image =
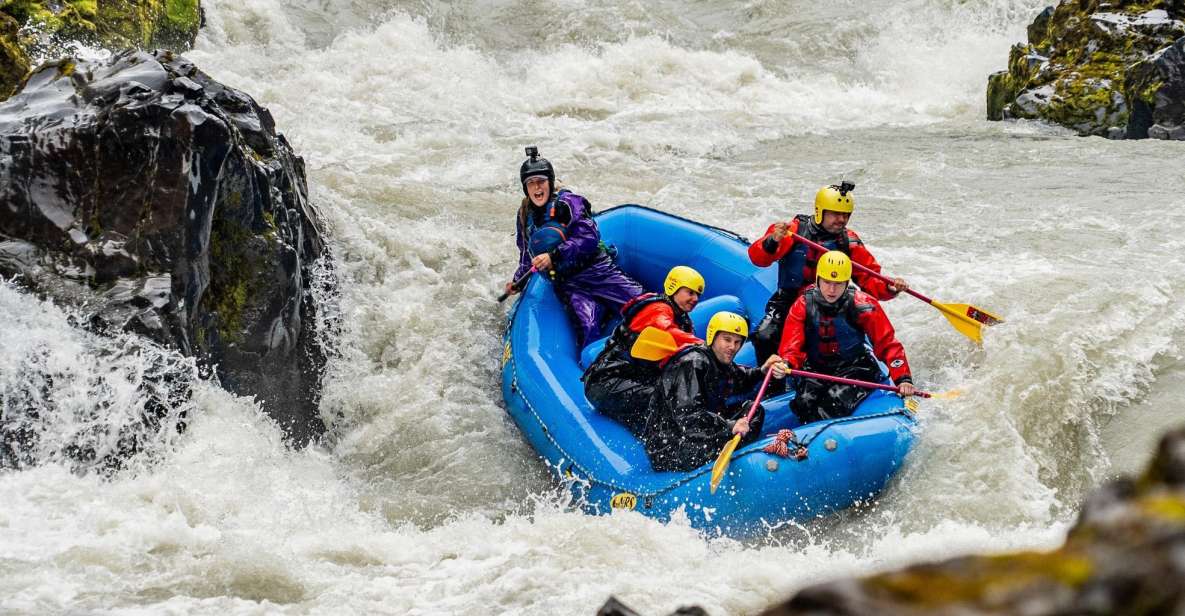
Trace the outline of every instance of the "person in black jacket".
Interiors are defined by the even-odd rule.
[[[750,393],[763,381],[765,369],[773,370],[773,376],[780,379],[785,377],[785,366],[779,355],[771,355],[760,369],[738,365],[732,362],[748,335],[748,324],[742,316],[730,312],[719,312],[709,322],[706,345],[685,345],[667,360],[651,398],[643,440],[653,468],[658,471],[687,471],[712,461],[734,434],[742,434],[742,444],[756,440],[761,434],[763,412],[759,406],[751,422],[746,420],[750,402],[729,407],[729,398]]]
[[[649,327],[656,328],[671,335],[676,345],[702,343],[694,333],[694,327],[689,313],[695,306],[704,290],[704,279],[695,269],[680,265],[671,269],[665,280],[662,295],[647,293],[630,300],[622,309],[623,320],[612,333],[606,345],[581,378],[585,385],[585,396],[599,412],[623,424],[635,435],[640,435],[644,428],[649,400],[660,372],[659,362],[637,358],[632,355],[632,347],[642,331]]]

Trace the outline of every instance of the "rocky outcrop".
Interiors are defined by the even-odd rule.
[[[55,58],[70,55],[74,42],[118,52],[130,48],[148,50],[163,48],[181,52],[192,48],[201,20],[199,0],[24,0],[1,0],[0,5],[0,102],[12,94],[29,69],[30,59]]]
[[[1129,102],[1130,114],[1127,130],[1127,138],[1150,138],[1185,140],[1185,36],[1173,45],[1136,64],[1128,69],[1125,76],[1125,99]]]
[[[1007,555],[963,557],[854,580],[841,580],[804,589],[787,601],[762,612],[760,616],[854,616],[867,614],[913,616],[957,614],[964,616],[1010,615],[1049,616],[1073,614],[1147,616],[1185,613],[1185,427],[1164,436],[1148,469],[1141,477],[1119,479],[1095,491],[1085,504],[1063,547],[1050,552],[1025,552]],[[612,597],[598,613],[617,616],[639,616]],[[694,613],[699,608],[683,608],[675,614]]]
[[[1163,437],[1153,462],[1141,478],[1118,480],[1096,491],[1084,506],[1063,547],[1051,552],[1031,552],[998,556],[972,556],[913,567],[860,580],[836,582],[806,589],[785,603],[764,612],[764,616],[878,614],[1023,614],[1035,616],[1062,614],[1185,614],[1185,475],[1185,429],[1179,429]]]
[[[987,115],[989,120],[1020,118],[1040,119],[1072,128],[1082,135],[1096,135],[1117,138],[1155,137],[1185,139],[1185,93],[1181,75],[1185,72],[1185,59],[1179,51],[1185,43],[1185,0],[1131,1],[1066,0],[1041,12],[1028,28],[1028,43],[1012,46],[1007,69],[989,76],[987,92]]]
[[[84,310],[93,329],[133,331],[192,355],[215,370],[223,385],[233,392],[256,397],[296,443],[302,444],[324,431],[316,407],[325,355],[313,327],[319,310],[310,291],[315,263],[327,255],[315,210],[308,201],[303,162],[275,129],[272,116],[249,96],[216,82],[180,55],[129,51],[100,63],[55,62],[34,72],[21,92],[0,105],[0,275],[15,276],[32,290]]]

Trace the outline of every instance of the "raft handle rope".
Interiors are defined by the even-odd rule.
[[[784,458],[788,458],[793,457],[797,462],[806,459],[808,455],[807,449],[798,442],[796,437],[792,430],[786,429],[780,429],[775,437],[775,440],[761,450],[764,452]],[[794,449],[792,453],[788,444],[794,444]]]

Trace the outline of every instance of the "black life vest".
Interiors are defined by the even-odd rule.
[[[834,306],[828,305],[817,287],[809,290],[804,294],[806,313],[806,318],[804,322],[806,350],[809,361],[815,368],[873,360],[865,343],[867,334],[859,327],[858,315],[875,309],[870,305],[859,305],[855,300],[856,287],[850,284]]]
[[[812,255],[813,249],[802,242],[795,241],[789,251],[778,260],[778,287],[797,294],[804,284],[812,284],[814,280],[808,281],[804,280],[804,269],[816,269],[819,255]],[[796,215],[798,234],[825,247],[829,250],[838,250],[850,256],[849,240],[846,228],[840,233],[836,235],[826,233],[820,226],[815,224],[811,215]]]

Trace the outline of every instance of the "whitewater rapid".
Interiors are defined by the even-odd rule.
[[[194,391],[172,411],[187,416],[187,432],[155,440],[131,468],[112,474],[88,472],[47,451],[39,465],[0,476],[0,613],[189,613],[592,614],[611,593],[647,614],[695,602],[715,614],[751,613],[810,583],[971,552],[1050,547],[1058,543],[1085,493],[1118,471],[1138,469],[1157,433],[1180,418],[1185,282],[1185,143],[1085,140],[1040,124],[984,122],[984,86],[1042,3],[996,0],[975,7],[950,0],[815,3],[752,1],[736,6],[675,2],[444,2],[204,1],[207,24],[189,57],[212,76],[257,97],[307,163],[311,197],[325,218],[340,277],[340,335],[326,376],[322,414],[334,429],[324,445],[292,452],[254,401],[229,395],[169,351],[95,337],[76,327],[69,312],[0,284],[0,399],[37,406],[55,438],[134,417],[136,379],[164,364]],[[885,305],[922,385],[967,392],[958,400],[923,404],[919,445],[882,499],[870,507],[746,542],[699,536],[678,520],[665,526],[631,512],[596,518],[573,512],[501,406],[498,347],[507,308],[493,300],[514,268],[513,214],[521,194],[516,174],[523,147],[534,144],[597,209],[634,201],[756,237],[771,221],[804,211],[816,188],[844,177],[857,183],[853,223],[885,268],[938,300],[979,304],[1007,317],[977,349],[922,303],[903,297]]]

